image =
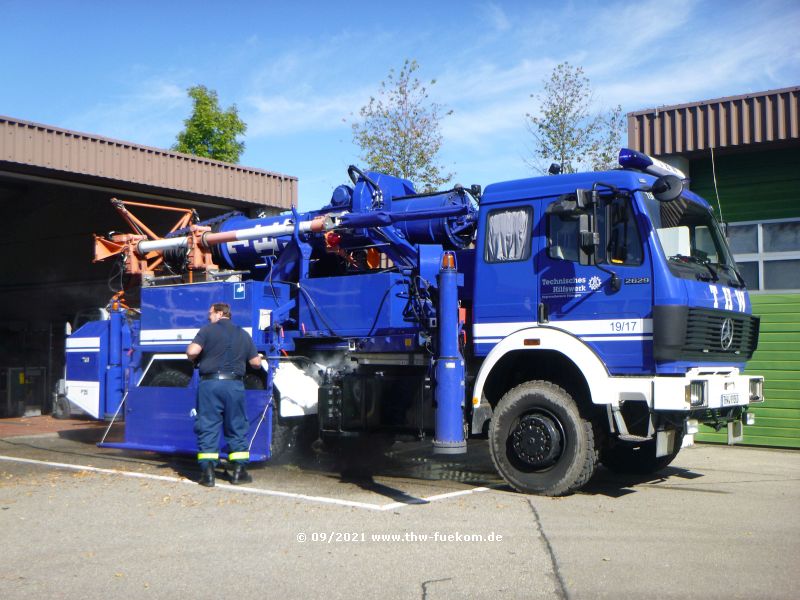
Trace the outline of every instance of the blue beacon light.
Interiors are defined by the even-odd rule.
[[[628,168],[637,170],[648,173],[655,176],[671,175],[675,175],[685,180],[686,176],[682,171],[664,162],[637,151],[626,148],[622,148],[619,153],[618,162],[624,168]]]

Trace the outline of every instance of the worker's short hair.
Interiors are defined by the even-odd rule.
[[[229,304],[220,302],[221,303],[214,303],[211,307],[212,311],[217,312],[221,312],[224,318],[231,318],[230,306]]]

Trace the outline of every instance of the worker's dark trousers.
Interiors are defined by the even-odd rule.
[[[240,456],[247,456],[248,448],[247,436],[249,427],[246,414],[244,385],[242,381],[234,380],[201,380],[199,384],[197,415],[195,430],[198,440],[198,455],[215,456],[219,450],[220,425],[222,425],[228,447],[229,455],[235,453]]]

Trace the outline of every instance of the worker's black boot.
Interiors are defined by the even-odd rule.
[[[231,477],[231,484],[236,485],[250,483],[253,481],[252,476],[248,473],[244,464],[238,462],[234,464],[233,471]]]
[[[214,462],[206,461],[200,464],[202,470],[200,479],[198,483],[202,486],[209,487],[215,487],[215,481]]]

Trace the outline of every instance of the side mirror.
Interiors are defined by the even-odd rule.
[[[661,202],[670,202],[679,198],[683,190],[683,181],[680,177],[673,175],[664,175],[657,178],[651,187],[651,191],[656,199]]]

